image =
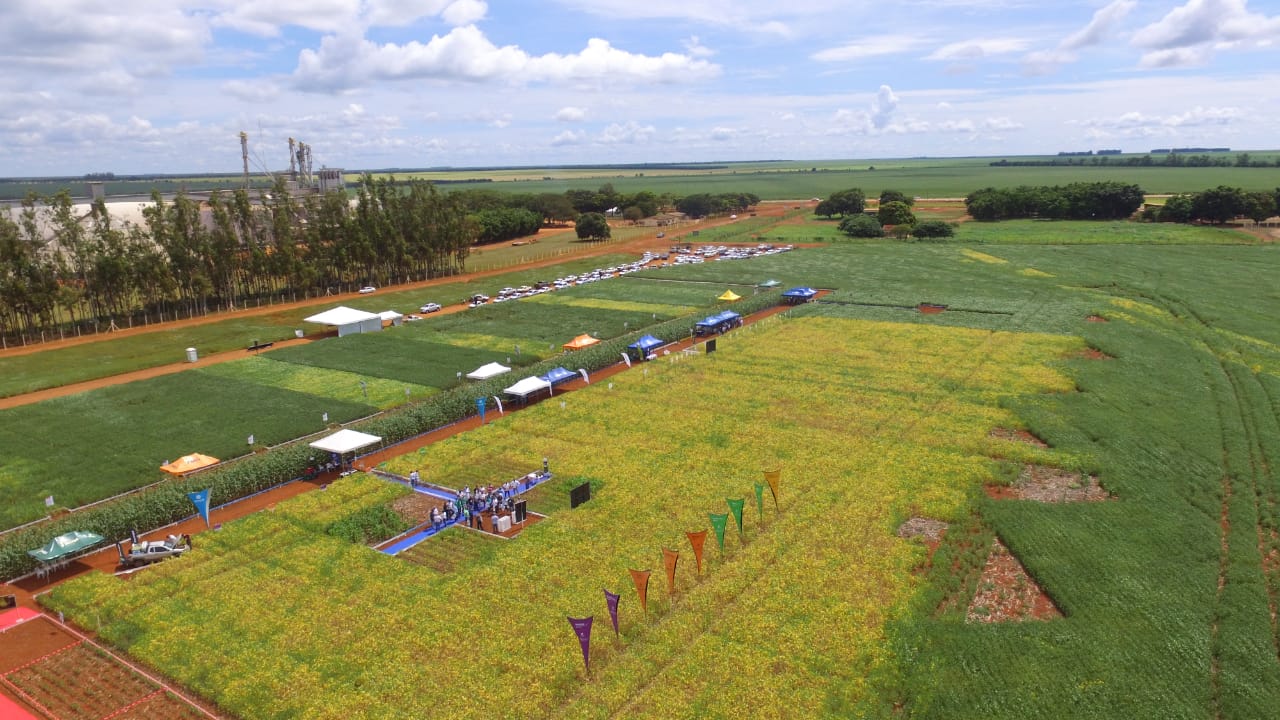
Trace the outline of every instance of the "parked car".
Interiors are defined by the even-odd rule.
[[[191,548],[190,535],[169,535],[165,540],[147,541],[132,544],[128,554],[118,545],[117,548],[120,555],[121,564],[130,567],[148,564],[171,557],[179,556]]]
[[[419,312],[426,313],[431,313],[439,311],[442,309],[441,305],[437,303],[432,302],[422,305]]]
[[[365,286],[360,288],[358,292],[361,294],[370,294],[375,292],[377,288],[373,286]]]

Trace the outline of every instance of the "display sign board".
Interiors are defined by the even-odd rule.
[[[584,483],[570,490],[570,496],[571,508],[575,508],[580,505],[590,500],[591,494],[590,483]]]

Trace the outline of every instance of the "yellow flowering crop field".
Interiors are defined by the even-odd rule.
[[[394,472],[420,467],[433,481],[448,485],[452,467],[471,478],[486,465],[500,483],[512,467],[537,467],[545,456],[558,476],[601,479],[603,488],[585,505],[559,513],[492,549],[488,560],[443,573],[308,531],[300,513],[283,505],[202,537],[190,556],[140,574],[128,583],[98,575],[64,585],[52,597],[53,606],[238,716],[247,718],[504,717],[606,718],[818,717],[865,694],[867,674],[891,660],[884,641],[884,624],[908,609],[927,550],[893,535],[898,523],[915,514],[947,520],[960,517],[996,470],[992,457],[1051,452],[988,437],[991,428],[1018,424],[998,403],[1007,396],[1071,391],[1073,383],[1053,368],[1054,360],[1083,346],[1074,338],[816,317],[767,321],[723,337],[714,355],[670,356],[532,407],[388,464]],[[710,535],[699,575],[685,533],[709,528],[708,513],[727,513],[726,498],[746,498],[742,534],[730,518],[723,551]],[[589,673],[566,617],[595,616]],[[762,517],[753,490],[768,467],[782,468],[777,511],[767,489]],[[647,614],[642,613],[628,569],[652,569]],[[621,635],[615,638],[601,589],[621,594]],[[681,551],[674,594],[668,592],[662,548]],[[378,492],[378,479],[354,477],[343,498]]]

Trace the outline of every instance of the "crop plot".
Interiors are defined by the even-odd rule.
[[[387,464],[396,473],[419,467],[432,482],[501,481],[547,457],[558,476],[602,479],[589,504],[559,510],[512,541],[475,542],[455,529],[422,544],[441,543],[423,557],[393,558],[334,538],[324,528],[342,521],[382,481],[364,480],[300,498],[313,507],[291,504],[226,526],[181,563],[166,564],[127,582],[93,576],[59,587],[52,603],[238,714],[275,717],[368,712],[422,717],[447,704],[458,718],[491,716],[493,707],[520,707],[544,717],[725,715],[733,707],[786,708],[791,717],[820,717],[832,697],[861,697],[865,669],[886,661],[883,623],[904,611],[923,580],[915,571],[928,551],[893,534],[901,519],[915,515],[949,521],[967,513],[966,502],[995,473],[986,450],[990,428],[1013,424],[1000,399],[1069,387],[1068,379],[1042,365],[1078,342],[1071,338],[814,318],[775,322],[723,339],[716,355],[660,361],[565,396],[564,404],[545,402]],[[602,587],[625,592],[629,568],[655,567],[661,547],[686,549],[673,595],[655,581],[645,616],[632,595],[625,595],[620,638],[601,632],[592,638],[592,680],[583,685],[577,647],[567,641],[564,615],[603,614]],[[732,529],[722,551],[712,543],[697,574],[684,537],[737,496],[748,503],[741,535]],[[754,505],[753,488],[763,466],[784,467],[778,507]],[[429,658],[431,683],[403,670]],[[238,597],[233,608],[216,599]]]

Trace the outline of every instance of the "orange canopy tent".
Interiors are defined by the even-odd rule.
[[[182,475],[207,467],[220,463],[220,459],[197,453],[183,456],[167,464],[160,466],[160,469],[165,472],[176,475]]]
[[[601,341],[588,334],[576,336],[573,340],[561,346],[566,350],[575,350],[584,348],[598,343]]]

